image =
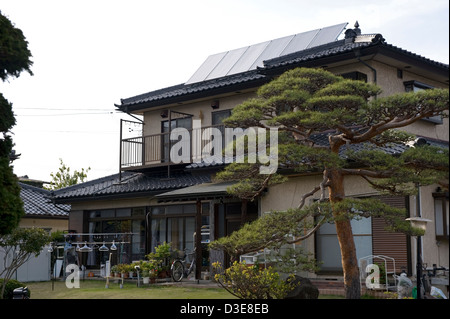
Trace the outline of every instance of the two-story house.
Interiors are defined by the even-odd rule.
[[[322,68],[345,77],[376,83],[383,89],[383,95],[435,87],[449,88],[448,65],[431,60],[390,44],[379,34],[361,34],[358,27],[343,32],[348,23],[337,25],[301,33],[209,56],[187,82],[136,96],[121,99],[118,109],[133,116],[129,121],[121,121],[120,170],[117,174],[59,190],[54,192],[53,200],[57,203],[71,203],[69,229],[85,234],[132,233],[120,253],[120,262],[141,259],[157,245],[166,241],[176,249],[193,248],[193,232],[203,233],[202,242],[226,236],[246,222],[256,218],[265,212],[290,208],[298,196],[310,190],[312,184],[322,177],[291,175],[286,183],[272,187],[261,198],[251,203],[230,196],[226,190],[230,183],[212,183],[212,176],[226,165],[220,161],[203,161],[199,151],[208,143],[199,138],[200,134],[216,129],[223,132],[222,120],[229,116],[234,107],[254,95],[259,87],[287,70],[297,67]],[[385,232],[382,220],[368,219],[354,224],[354,230],[358,256],[385,255],[395,258],[398,271],[402,268],[412,274],[415,262],[415,241],[403,235]],[[448,195],[435,186],[420,188],[420,204],[423,217],[434,220],[424,238],[424,262],[448,266]],[[312,237],[303,243],[322,262],[322,272],[338,272],[342,270],[335,231],[331,225],[322,228]],[[430,118],[405,128],[433,144],[448,147],[448,118]],[[170,133],[177,128],[187,128],[191,144],[188,161],[174,162],[170,154],[174,142],[169,139]],[[363,182],[350,177],[346,181],[346,189],[349,197],[377,196],[376,192]],[[412,217],[416,214],[416,197],[382,197],[388,204],[406,208]],[[91,258],[85,258],[86,267],[94,267],[108,258],[108,254],[93,250]]]

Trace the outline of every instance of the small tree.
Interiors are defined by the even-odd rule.
[[[16,228],[11,234],[2,236],[0,238],[0,249],[4,252],[5,256],[3,260],[3,269],[0,273],[0,277],[4,278],[2,289],[0,293],[0,297],[2,299],[6,285],[9,279],[11,279],[17,269],[29,260],[33,255],[37,257],[40,253],[43,247],[51,241],[50,235],[44,230],[40,228]]]
[[[84,182],[87,177],[87,174],[90,169],[90,166],[86,169],[82,168],[80,172],[76,170],[71,175],[70,168],[64,164],[62,159],[60,159],[60,167],[57,173],[51,173],[52,180],[50,186],[44,187],[50,190],[54,190],[74,185]]]

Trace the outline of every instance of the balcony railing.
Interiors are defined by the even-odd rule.
[[[155,134],[121,139],[120,164],[122,170],[130,170],[142,168],[147,168],[168,165],[172,163],[169,156],[171,147],[177,143],[177,140],[173,141],[169,141],[170,132]],[[187,130],[189,133],[190,163],[194,162],[201,157],[201,152],[210,141],[201,138],[205,131],[206,136],[210,137],[208,130],[215,128],[219,130],[224,138],[224,125],[216,125],[214,126],[203,127],[199,129],[191,129]],[[224,147],[224,140],[222,140],[222,147]]]

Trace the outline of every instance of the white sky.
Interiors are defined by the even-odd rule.
[[[90,167],[89,180],[117,173],[119,164],[119,130],[120,118],[133,119],[115,112],[114,104],[120,104],[120,99],[186,82],[209,55],[277,38],[346,22],[351,29],[357,19],[363,33],[381,33],[388,43],[439,62],[449,63],[449,0],[356,0],[339,1],[317,0],[313,1],[291,0],[192,0],[149,1],[81,0],[76,1],[44,0],[1,0],[0,9],[24,33],[33,56],[32,77],[24,73],[18,78],[0,84],[0,91],[13,105],[17,123],[12,131],[16,151],[23,155],[13,163],[16,176],[27,175],[31,178],[50,181],[50,173],[58,170],[60,157],[72,170]]]

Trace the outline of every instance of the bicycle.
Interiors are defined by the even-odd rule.
[[[447,271],[448,273],[448,268],[444,267],[436,267],[436,264],[433,264],[433,267],[428,267],[425,263],[422,267],[421,286],[420,292],[421,294],[421,298],[424,299],[428,299],[430,298],[431,288],[432,288],[431,279],[432,277],[436,277],[437,273],[437,271]]]
[[[180,282],[183,278],[184,277],[188,277],[189,274],[195,269],[196,265],[196,249],[194,248],[193,252],[188,254],[187,252],[186,254],[186,248],[185,251],[184,255],[182,258],[178,257],[172,262],[171,269],[171,273],[172,279],[176,282]],[[186,257],[187,257],[190,256],[189,259],[191,261],[189,267],[186,266],[187,262]]]

